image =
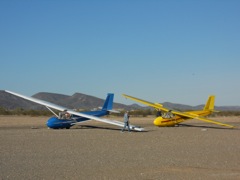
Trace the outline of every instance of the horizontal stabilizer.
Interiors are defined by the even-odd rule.
[[[114,113],[120,113],[120,111],[114,110],[108,110],[109,112]]]

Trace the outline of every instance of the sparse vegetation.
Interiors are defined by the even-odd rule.
[[[23,115],[38,116],[50,116],[53,114],[50,111],[46,110],[26,110],[21,108],[17,108],[13,110],[7,110],[2,107],[0,107],[0,115]]]
[[[214,113],[210,116],[212,117],[221,116],[240,116],[240,111],[219,111],[221,112]]]
[[[0,115],[21,115],[38,116],[51,116],[52,114],[50,111],[46,110],[26,110],[22,108],[17,108],[13,110],[8,110],[2,107],[0,107]],[[130,111],[130,116],[137,117],[146,117],[149,115],[156,115],[156,110],[147,109],[145,110],[140,110],[140,109],[138,110]],[[214,113],[210,116],[212,117],[221,116],[240,116],[240,111],[220,111],[222,112]],[[125,111],[121,111],[121,112],[117,114],[114,113],[111,115],[116,116],[123,116],[123,115]]]

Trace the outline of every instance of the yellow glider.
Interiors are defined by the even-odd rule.
[[[124,94],[122,95],[125,97],[131,99],[135,101],[146,105],[154,108],[159,111],[161,111],[165,112],[164,114],[158,117],[154,120],[154,125],[161,127],[172,126],[173,126],[182,122],[189,119],[196,119],[202,121],[219,125],[224,126],[231,128],[234,128],[234,126],[215,121],[205,118],[204,117],[214,112],[214,106],[215,96],[209,96],[208,100],[207,101],[203,110],[191,111],[184,112],[180,112],[168,109],[163,107],[163,105],[158,103],[153,103],[140,99]]]

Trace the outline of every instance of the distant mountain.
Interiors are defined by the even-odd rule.
[[[178,110],[182,110],[180,111],[186,110],[184,111],[191,110],[199,110],[204,108],[205,104],[194,106],[185,105],[181,104],[172,103],[168,102],[163,102],[165,103],[162,103],[164,107],[171,109]],[[240,111],[240,106],[215,106],[215,110],[220,111]]]
[[[42,92],[41,92],[31,96],[33,97],[59,105],[69,108],[74,109],[87,109],[87,110],[95,108],[102,107],[104,103],[105,99],[102,99],[92,96],[79,93],[76,93],[71,96],[54,93]],[[3,107],[10,110],[18,108],[39,110],[46,109],[44,106],[40,105],[10,94],[0,90],[0,107]],[[114,103],[114,108],[117,109],[136,109],[129,106],[118,103]]]
[[[44,92],[40,92],[32,96],[34,97],[43,100],[72,109],[91,109],[95,108],[102,107],[105,100],[106,99],[101,99],[96,97],[80,93],[76,93],[71,96],[61,94]],[[0,107],[11,110],[14,109],[18,108],[29,109],[46,109],[45,107],[32,102],[28,101],[5,92],[0,90]],[[193,110],[202,109],[205,105],[191,106],[167,102],[161,104],[170,109],[181,110]],[[138,104],[126,105],[118,103],[114,103],[113,107],[116,109],[130,110],[139,109],[149,109],[149,107],[147,107],[139,106]],[[215,109],[221,111],[240,111],[240,106],[216,106]]]
[[[9,110],[18,108],[29,109],[37,109],[40,107],[35,103],[33,103],[29,101],[27,101],[23,99],[5,92],[6,91],[0,91],[0,107],[4,107],[5,109],[9,109]]]

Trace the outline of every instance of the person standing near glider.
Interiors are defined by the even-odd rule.
[[[129,115],[127,110],[124,114],[124,126],[122,130],[121,131],[122,133],[125,129],[127,125],[128,128],[128,132],[132,132],[130,130],[129,119]]]

